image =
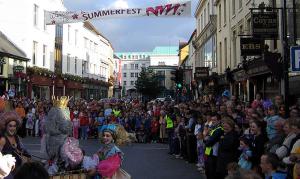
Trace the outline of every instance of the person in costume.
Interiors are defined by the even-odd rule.
[[[17,134],[17,130],[19,126],[20,128],[21,121],[19,116],[16,112],[12,111],[8,112],[5,112],[0,115],[0,126],[2,131],[6,131],[4,133],[5,139],[5,143],[2,149],[2,154],[6,155],[8,154],[12,155],[15,159],[16,160],[15,167],[17,170],[22,164],[23,163],[29,161],[31,157],[30,155],[23,146],[18,135]],[[12,174],[14,174],[14,171],[16,171],[15,169]]]
[[[100,178],[109,179],[115,177],[117,174],[119,169],[120,169],[124,154],[123,153],[117,146],[118,145],[122,145],[126,143],[128,138],[128,135],[126,131],[121,125],[115,124],[107,124],[109,125],[104,125],[102,129],[102,140],[104,145],[100,148],[96,154],[97,158],[97,165],[89,169],[88,170],[89,175],[94,176],[96,177],[94,178]]]
[[[72,170],[79,166],[83,159],[82,151],[79,147],[79,142],[77,139],[70,137],[72,134],[72,123],[70,119],[70,112],[67,106],[70,98],[65,96],[58,98],[52,97],[53,106],[48,113],[48,115],[45,119],[44,128],[45,128],[45,132],[42,138],[41,144],[41,148],[42,152],[47,154],[47,159],[49,164],[50,165],[46,167],[50,175],[55,175],[59,172],[68,170]]]

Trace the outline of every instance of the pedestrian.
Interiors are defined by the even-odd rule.
[[[204,139],[203,135],[204,123],[201,117],[198,117],[197,122],[196,126],[195,124],[195,129],[194,133],[196,137],[197,141],[197,162],[196,167],[197,165],[198,169],[196,169],[202,173],[205,173],[204,152],[204,150],[205,146],[203,140]]]
[[[27,118],[26,122],[26,126],[27,136],[34,136],[33,131],[33,129],[35,121],[35,116],[32,112],[32,110],[33,109],[29,108],[28,113],[26,115],[26,120]]]

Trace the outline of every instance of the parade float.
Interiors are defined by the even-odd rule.
[[[84,155],[82,150],[79,146],[79,141],[72,137],[72,124],[70,118],[70,112],[68,107],[69,97],[63,96],[59,98],[52,97],[53,106],[48,113],[48,115],[43,125],[44,131],[41,144],[42,153],[46,154],[47,161],[46,168],[52,179],[84,179],[91,175],[93,169],[98,173],[102,174],[103,171],[113,174],[113,178],[120,178],[125,179],[131,178],[130,175],[121,168],[121,162],[117,162],[113,159],[120,154],[116,151],[120,151],[117,146],[123,145],[131,141],[130,140],[124,127],[118,124],[111,124],[103,126],[103,133],[109,131],[111,132],[114,138],[113,143],[108,146],[115,146],[108,149],[105,143],[103,145],[97,153],[90,157]],[[106,152],[102,153],[103,148]]]

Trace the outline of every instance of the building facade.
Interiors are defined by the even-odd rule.
[[[123,95],[132,96],[136,96],[138,95],[135,88],[135,83],[142,69],[142,68],[146,68],[150,66],[150,56],[149,52],[118,52],[120,53],[115,53],[117,57],[121,59],[121,77],[122,93],[122,97]]]
[[[62,0],[55,0],[37,1],[35,0],[20,2],[16,0],[11,1],[5,1],[1,2],[0,13],[0,30],[6,34],[26,55],[30,60],[28,63],[27,77],[28,85],[27,84],[28,97],[44,98],[49,99],[52,94],[57,96],[66,95],[75,96],[75,98],[98,99],[108,96],[108,87],[109,89],[108,78],[112,75],[110,67],[113,57],[113,48],[110,42],[89,22],[58,25],[45,25],[44,16],[45,11],[66,11]],[[22,19],[18,16],[5,16],[13,9],[22,14]]]

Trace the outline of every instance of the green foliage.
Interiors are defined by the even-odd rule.
[[[159,83],[159,79],[152,69],[144,68],[142,68],[142,70],[140,73],[135,85],[135,87],[139,93],[140,93],[145,96],[147,96],[151,98],[154,98],[158,96],[162,90],[163,88]]]

